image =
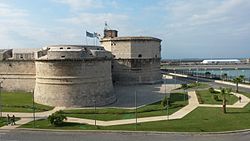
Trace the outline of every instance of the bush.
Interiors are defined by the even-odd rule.
[[[164,109],[168,104],[170,106],[171,105],[170,98],[166,96],[165,96],[161,102],[161,104],[163,108]]]
[[[181,88],[184,89],[188,89],[188,85],[186,84],[181,84]]]
[[[218,95],[213,95],[213,99],[216,101],[219,101],[219,99]]]
[[[48,119],[51,124],[55,126],[61,126],[63,124],[64,120],[67,120],[66,116],[65,116],[61,110],[59,111],[58,111],[49,116]]]
[[[213,87],[210,87],[209,90],[209,92],[213,94],[214,92],[215,94],[215,91]]]

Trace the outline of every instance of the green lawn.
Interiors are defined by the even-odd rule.
[[[248,97],[249,99],[250,97],[250,91],[249,93],[240,91],[238,93],[242,94]],[[234,90],[234,92],[235,92],[235,91]]]
[[[210,86],[208,84],[204,83],[190,83],[189,85],[188,83],[188,88],[193,88],[202,89],[207,88]]]
[[[141,123],[137,125],[137,130],[142,131],[158,131],[181,132],[207,132],[228,131],[233,130],[250,129],[250,119],[249,121],[250,113],[250,103],[246,108],[242,109],[227,109],[229,113],[225,114],[223,113],[221,108],[211,108],[199,107],[182,119],[178,120],[164,121]],[[66,123],[61,127],[54,127],[49,124],[47,120],[41,120],[36,122],[37,128],[48,129],[66,129],[70,130],[74,129],[81,130],[135,130],[135,124],[104,127],[99,127],[97,128],[94,126],[75,123]],[[21,128],[32,128],[33,123],[32,122],[25,125],[21,126]]]
[[[108,108],[105,108],[101,109],[97,109],[96,111],[96,115],[94,109],[90,109],[72,110],[65,110],[63,111],[67,117],[74,117],[81,118],[94,119],[107,121],[111,120],[128,119],[135,118],[135,110],[133,109],[124,109]],[[162,109],[161,102],[161,101],[154,103],[137,109],[137,116],[140,117],[158,116],[163,115],[167,115],[167,111],[166,109]],[[170,97],[170,100],[173,101],[173,102],[169,108],[169,114],[171,114],[177,111],[181,108],[188,104],[187,95],[185,101],[184,100],[184,94],[182,93],[172,93]]]
[[[21,92],[2,92],[1,94],[2,100],[3,112],[33,112],[32,101],[32,95],[31,93]],[[39,112],[51,110],[54,108],[52,107],[39,104],[35,104],[36,110],[36,112]]]
[[[191,84],[187,84],[187,89],[202,89],[209,88],[209,85],[205,83],[189,83]],[[184,89],[182,87],[178,88],[175,90]]]
[[[196,91],[198,99],[200,104],[222,104],[222,95],[221,97],[220,92],[211,93],[207,90],[200,90]],[[235,103],[235,101],[236,103],[238,99],[235,95],[231,94],[226,97],[227,101],[227,104],[231,105]],[[213,95],[217,95],[219,99],[219,100],[216,101],[213,97]]]

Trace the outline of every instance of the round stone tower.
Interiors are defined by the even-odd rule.
[[[104,38],[101,39],[101,44],[106,50],[110,51],[113,55],[114,59],[112,63],[112,68],[113,82],[116,84],[151,84],[161,82],[162,77],[160,69],[161,49],[161,40],[157,38],[144,36],[120,37],[116,36],[118,35],[116,30],[104,30]],[[110,34],[114,32],[116,34]]]
[[[115,95],[113,92],[113,88],[111,72],[111,62],[112,56],[110,52],[105,51],[103,47],[97,46],[88,46],[66,45],[55,45],[46,47],[36,53],[36,59],[35,63],[36,67],[36,74],[35,97],[35,102],[48,105],[54,106],[77,107],[93,106],[95,103],[97,106],[101,106],[113,103],[116,99]]]

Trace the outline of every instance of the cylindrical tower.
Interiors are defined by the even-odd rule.
[[[36,56],[36,76],[35,97],[35,101],[38,103],[54,106],[77,107],[93,106],[95,102],[97,106],[107,105],[114,102],[116,98],[113,92],[113,87],[111,75],[111,60],[112,56],[110,52],[105,51],[103,47],[97,46],[87,46],[65,45],[57,45],[55,46],[49,46],[38,52]]]

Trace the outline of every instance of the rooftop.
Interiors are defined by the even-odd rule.
[[[159,41],[163,41],[161,39],[153,37],[145,36],[123,36],[125,37],[121,37],[107,38],[103,38],[102,37],[101,42],[103,41],[107,41],[111,40],[116,41],[127,41],[136,40],[134,41],[138,40],[151,41],[149,40]]]

